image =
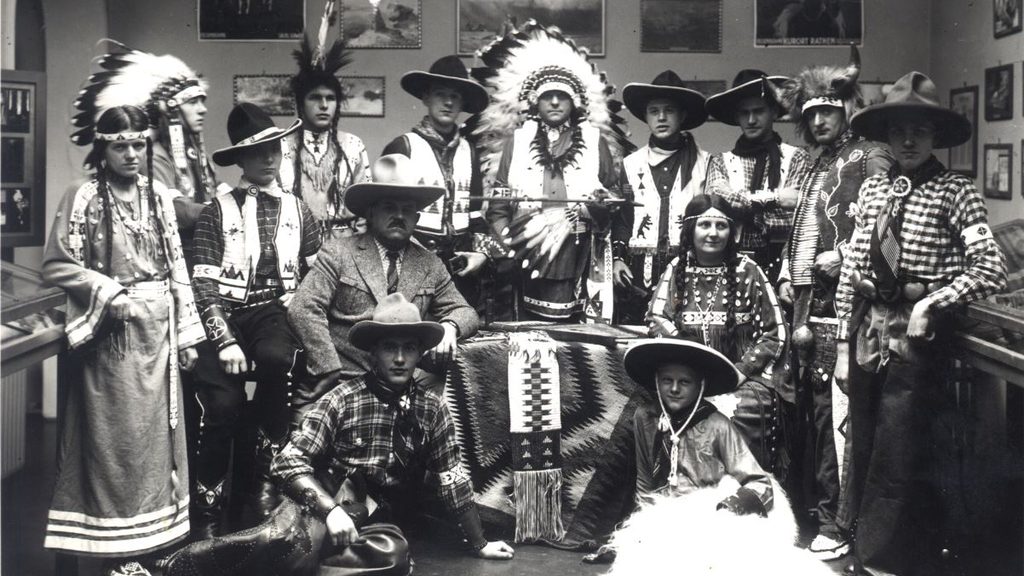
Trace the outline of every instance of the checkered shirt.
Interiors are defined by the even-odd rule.
[[[932,294],[933,308],[938,311],[957,304],[964,305],[999,291],[1005,286],[1006,274],[1003,256],[987,225],[987,208],[973,181],[956,173],[944,171],[914,190],[904,199],[901,238],[901,280],[911,279],[925,282],[944,281],[949,283]],[[856,227],[843,257],[843,265],[836,297],[838,318],[849,319],[854,295],[851,277],[855,270],[866,276],[872,276],[868,252],[871,238],[879,214],[886,205],[892,184],[886,174],[879,174],[866,179],[860,190],[856,217]]]
[[[340,384],[310,407],[298,430],[292,433],[290,441],[273,461],[272,474],[285,485],[300,476],[313,474],[314,466],[325,466],[340,478],[348,471],[360,470],[370,485],[391,488],[399,487],[403,480],[403,469],[393,450],[393,429],[396,425],[396,410],[380,400],[366,387],[364,375]],[[439,479],[439,493],[445,506],[455,519],[473,503],[473,492],[469,477],[462,467],[455,429],[447,404],[437,392],[426,390],[415,394],[410,408],[424,430],[425,468]]]

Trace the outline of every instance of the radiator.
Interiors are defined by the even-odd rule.
[[[27,372],[23,370],[13,374],[4,376],[0,382],[0,450],[0,462],[2,466],[0,477],[5,478],[12,473],[21,469],[25,462],[26,418],[26,402]]]

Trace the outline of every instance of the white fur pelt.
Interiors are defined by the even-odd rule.
[[[833,572],[823,563],[812,557],[810,553],[795,546],[798,528],[787,498],[773,479],[774,507],[766,519],[755,515],[738,516],[724,510],[716,511],[717,504],[735,492],[739,485],[732,477],[726,476],[717,487],[704,489],[682,496],[656,496],[653,503],[642,506],[615,532],[609,545],[618,553],[608,576],[627,576],[646,575],[671,576],[779,574],[790,576],[832,576]]]

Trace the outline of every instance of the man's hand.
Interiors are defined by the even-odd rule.
[[[622,260],[615,259],[613,263],[612,273],[613,281],[616,286],[623,287],[627,286],[633,282],[633,275],[627,264]]]
[[[505,560],[512,559],[514,555],[514,549],[504,541],[490,541],[481,549],[476,553],[479,558],[495,560]]]
[[[836,384],[843,393],[848,394],[848,387],[849,357],[849,342],[839,341],[836,344],[836,362],[833,375]]]
[[[917,339],[930,340],[934,335],[931,329],[931,299],[926,297],[915,304],[912,311],[908,322],[907,331],[908,338]]]
[[[190,347],[179,352],[178,356],[179,366],[183,371],[191,371],[194,367],[198,358],[198,354],[195,347]]]
[[[779,207],[786,209],[792,209],[796,207],[799,197],[799,191],[793,187],[782,187],[777,190],[777,203]]]
[[[247,370],[247,359],[244,353],[237,344],[231,344],[218,352],[218,356],[221,366],[225,373],[232,375],[244,374]]]
[[[794,297],[794,291],[791,280],[781,280],[778,289],[778,295],[781,302],[786,305],[791,307],[793,305]]]
[[[487,261],[487,257],[483,253],[477,252],[454,252],[455,256],[465,257],[467,263],[465,267],[456,273],[457,276],[464,277],[471,274],[474,274],[483,267]]]
[[[342,547],[348,546],[359,539],[359,533],[352,520],[343,510],[341,507],[334,507],[326,518],[326,526],[328,531],[335,546]]]
[[[129,296],[125,293],[121,293],[114,297],[109,304],[109,313],[114,319],[119,320],[126,321],[130,320],[136,316],[136,312],[135,307]]]
[[[814,264],[814,269],[818,275],[833,280],[838,278],[841,270],[842,260],[840,252],[833,250],[823,252],[816,257]]]
[[[441,342],[430,351],[438,363],[443,364],[455,360],[457,352],[457,333],[454,325],[450,322],[441,322],[445,332]]]

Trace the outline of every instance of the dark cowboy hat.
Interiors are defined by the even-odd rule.
[[[413,337],[419,340],[423,350],[429,350],[438,344],[444,336],[444,327],[438,322],[422,321],[418,307],[407,300],[403,294],[397,292],[388,295],[380,301],[374,310],[372,319],[357,322],[349,332],[350,343],[360,349],[369,351],[381,339],[389,337]]]
[[[431,85],[439,83],[449,86],[459,91],[463,98],[463,111],[472,114],[482,111],[489,104],[489,96],[485,88],[476,82],[469,78],[469,72],[460,58],[454,55],[450,55],[441,58],[432,64],[428,72],[418,71],[412,71],[403,75],[400,82],[403,89],[414,97],[422,99]]]
[[[687,88],[677,74],[670,70],[666,70],[658,75],[651,83],[630,83],[625,86],[622,93],[622,98],[626,106],[633,115],[639,119],[646,122],[646,106],[652,99],[661,98],[677,102],[686,114],[680,129],[687,130],[698,127],[706,121],[705,98],[700,92]]]
[[[418,211],[425,208],[444,195],[446,190],[442,187],[425,185],[415,165],[407,156],[399,154],[391,154],[382,156],[376,160],[372,168],[372,182],[357,183],[351,186],[345,191],[344,200],[345,206],[356,216],[365,216],[367,209],[375,203],[385,199],[411,200],[416,202]]]
[[[278,128],[268,114],[257,105],[245,101],[235,106],[229,114],[227,125],[228,133],[232,146],[215,151],[212,156],[214,162],[220,166],[230,166],[235,164],[238,151],[272,141],[279,140],[299,128],[301,121],[297,120],[287,129]]]
[[[702,371],[705,376],[705,384],[704,397],[731,392],[736,389],[739,382],[739,376],[733,364],[721,353],[702,344],[681,339],[658,338],[641,340],[631,346],[624,354],[623,363],[627,374],[642,387],[657,393],[655,381],[657,367],[667,363],[677,363],[691,366]]]
[[[853,115],[851,119],[851,130],[871,140],[884,142],[888,140],[888,124],[893,117],[905,117],[909,114],[919,114],[926,118],[934,125],[935,131],[934,148],[947,148],[957,146],[969,140],[973,129],[968,119],[956,112],[941,105],[936,86],[929,77],[919,72],[914,71],[905,75],[895,82],[891,90],[886,96],[884,102],[870,106]]]
[[[789,79],[785,76],[769,75],[760,70],[754,69],[744,69],[737,74],[733,81],[732,88],[709,97],[706,102],[707,113],[714,118],[724,123],[735,126],[739,125],[735,118],[736,108],[742,99],[752,96],[761,97],[776,106],[781,117],[786,113],[785,106],[776,100],[771,90],[766,88],[762,83],[766,80],[781,88]]]

